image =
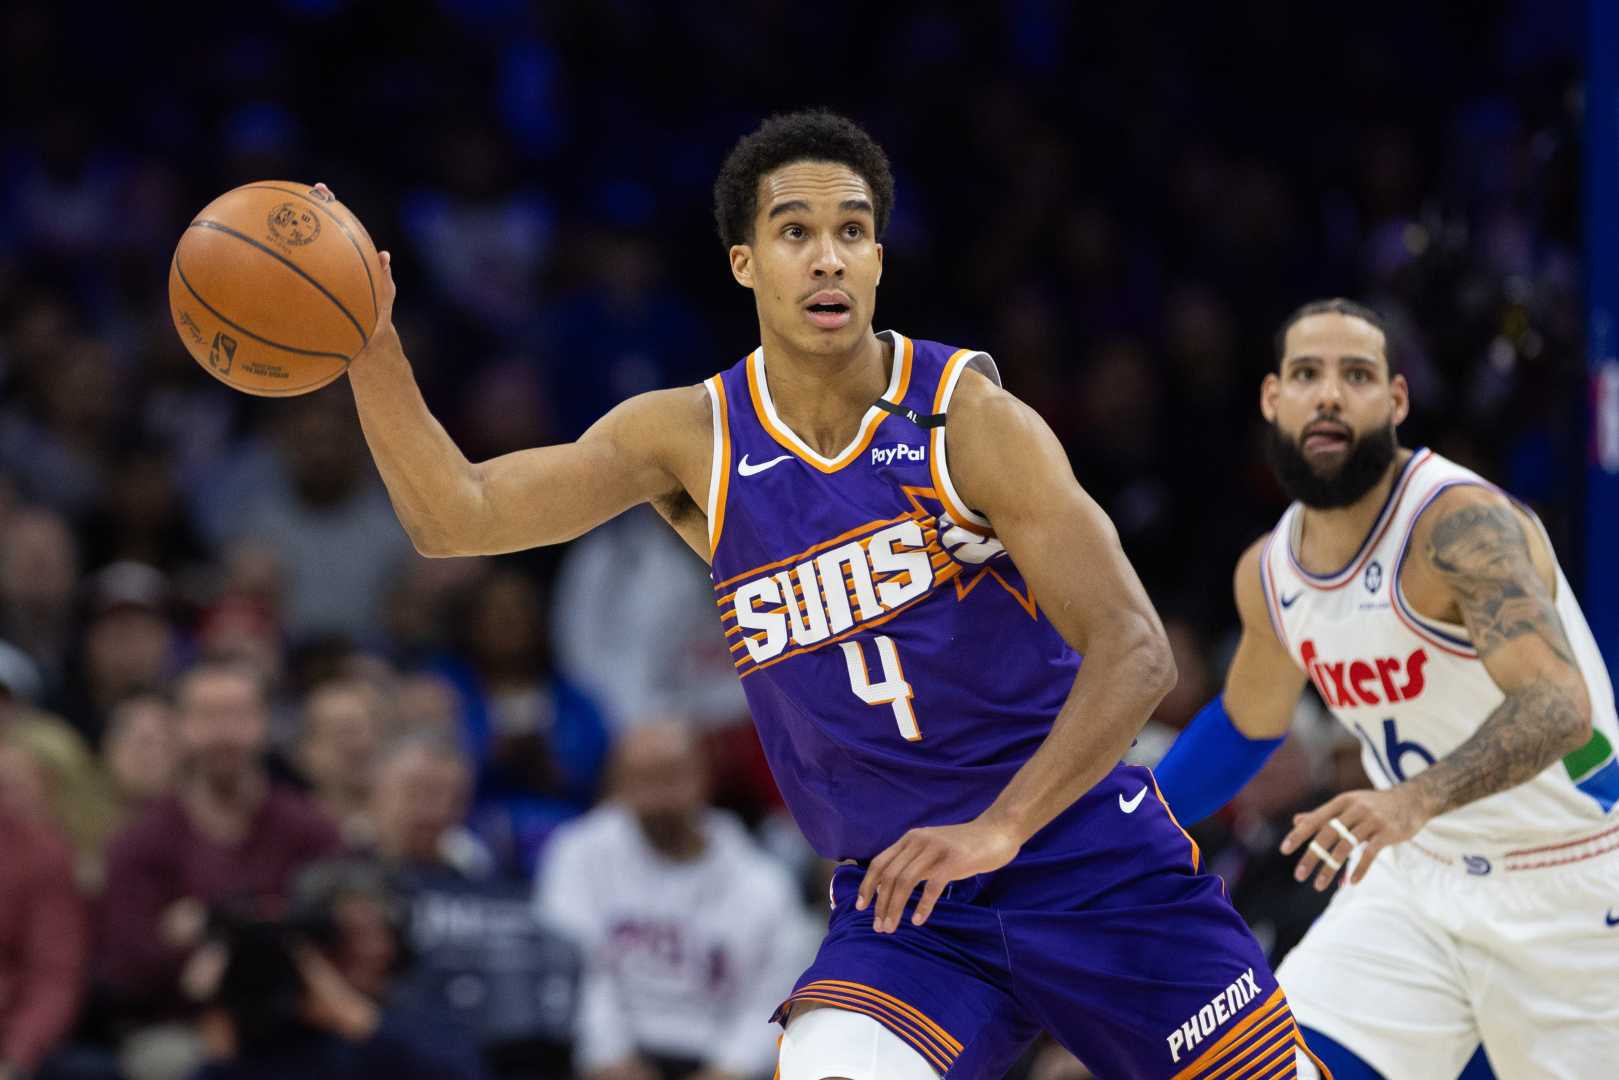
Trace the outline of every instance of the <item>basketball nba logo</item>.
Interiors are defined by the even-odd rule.
[[[216,333],[210,349],[209,361],[210,365],[222,374],[229,373],[237,346],[236,340],[221,331]]]
[[[267,220],[270,239],[280,243],[296,246],[300,246],[311,242],[317,238],[320,232],[320,221],[312,210],[287,202],[276,206],[269,214]]]
[[[1371,593],[1376,593],[1381,583],[1382,575],[1382,569],[1380,563],[1374,560],[1368,564],[1365,573],[1364,580],[1367,591]]]

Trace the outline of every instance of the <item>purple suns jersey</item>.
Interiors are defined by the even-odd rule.
[[[963,371],[971,367],[999,382],[987,354],[910,339],[891,331],[880,334],[893,348],[892,374],[883,402],[869,409],[852,443],[833,459],[818,454],[780,421],[770,397],[762,347],[706,383],[715,420],[714,467],[708,502],[712,573],[723,628],[771,769],[790,810],[813,847],[828,859],[870,859],[910,828],[967,821],[986,808],[1046,736],[1074,681],[1081,660],[1052,627],[984,517],[963,505],[949,477],[942,421]]]

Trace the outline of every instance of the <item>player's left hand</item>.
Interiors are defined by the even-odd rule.
[[[875,901],[874,928],[877,932],[895,932],[903,915],[905,904],[919,883],[927,882],[911,919],[914,926],[924,924],[946,886],[955,880],[995,870],[1010,862],[1021,847],[1021,840],[1004,826],[978,819],[963,824],[912,829],[872,860],[860,886],[855,909],[864,910]]]
[[[1351,852],[1359,848],[1358,862],[1348,883],[1359,883],[1378,854],[1388,846],[1408,840],[1418,832],[1430,817],[1414,790],[1403,784],[1386,790],[1358,790],[1341,794],[1310,813],[1294,815],[1293,826],[1279,847],[1284,856],[1303,846],[1307,847],[1293,875],[1302,883],[1314,873],[1314,887],[1318,892],[1327,888],[1350,858]],[[1320,851],[1325,850],[1328,859],[1321,858]]]

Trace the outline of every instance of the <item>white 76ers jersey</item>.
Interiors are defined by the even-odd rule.
[[[1285,512],[1266,544],[1261,560],[1262,583],[1273,626],[1284,647],[1309,677],[1334,716],[1361,740],[1364,770],[1378,788],[1387,788],[1418,773],[1468,739],[1505,698],[1474,650],[1465,627],[1435,621],[1418,614],[1406,601],[1398,582],[1415,521],[1444,489],[1464,483],[1499,490],[1474,473],[1425,449],[1418,449],[1397,477],[1389,498],[1357,555],[1338,573],[1317,576],[1304,570],[1296,559],[1303,509],[1297,502]],[[1613,748],[1619,743],[1613,688],[1592,634],[1561,568],[1557,572],[1555,605],[1589,692],[1594,732],[1588,744],[1525,783],[1433,819],[1417,837],[1429,846],[1455,852],[1563,839],[1619,822],[1619,768]]]

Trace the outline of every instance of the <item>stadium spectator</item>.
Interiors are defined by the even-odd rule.
[[[700,369],[713,354],[706,325],[693,314],[690,298],[664,271],[662,255],[650,239],[632,227],[600,227],[580,231],[570,252],[580,286],[547,305],[539,332],[547,355],[562,357],[591,355],[591,364],[562,363],[549,365],[548,398],[562,438],[575,439],[613,406],[628,397],[667,385],[681,373]],[[596,212],[629,219],[649,213],[652,194],[639,184],[620,180],[601,184]]]
[[[30,1077],[67,1033],[84,996],[90,944],[89,918],[85,902],[75,887],[72,852],[62,836],[48,823],[18,813],[0,798],[0,836],[4,837],[4,857],[0,859],[0,1079],[15,1080]]]
[[[40,799],[26,808],[60,828],[73,846],[80,883],[93,888],[100,880],[99,869],[104,845],[116,827],[116,807],[103,772],[81,736],[64,720],[32,705],[41,683],[38,671],[29,657],[5,642],[0,642],[0,740],[17,753],[25,754],[33,767]]]
[[[77,541],[67,521],[54,511],[37,505],[17,509],[8,517],[0,542],[0,635],[32,658],[40,681],[30,695],[36,699],[56,692],[75,643],[75,597],[80,570]]]
[[[112,710],[102,752],[103,766],[118,803],[121,822],[126,825],[139,818],[150,805],[172,793],[178,769],[178,753],[175,710],[167,698],[157,693],[148,692],[133,695],[118,703]]]
[[[546,194],[518,171],[514,154],[501,134],[481,119],[458,119],[443,126],[437,134],[434,161],[440,173],[441,186],[414,191],[401,202],[400,222],[442,295],[464,315],[479,324],[509,330],[526,318],[534,303],[539,270],[550,252],[555,213]]]
[[[451,626],[450,607],[454,597],[487,573],[490,567],[487,560],[471,558],[453,559],[432,559],[407,555],[400,575],[395,580],[387,598],[386,634],[390,653],[402,669],[410,670],[428,662],[449,647]]]
[[[185,957],[202,941],[210,905],[224,904],[274,917],[284,908],[294,874],[308,862],[337,850],[336,828],[302,797],[271,785],[263,764],[268,709],[262,685],[251,670],[229,663],[205,662],[183,674],[176,690],[181,773],[174,795],[160,799],[113,841],[108,855],[107,895],[116,899],[101,906],[100,977],[130,1020],[167,1020],[183,1011],[178,979]],[[126,1051],[125,1070],[143,1076],[184,1075],[199,1049],[170,1027],[144,1030]]]
[[[570,943],[536,921],[525,884],[498,876],[488,852],[462,826],[472,790],[472,764],[454,739],[428,731],[405,735],[385,749],[379,764],[374,796],[375,847],[365,859],[388,874],[410,909],[408,939],[414,961],[396,1000],[468,1031],[497,1075],[566,1077],[579,964]]]
[[[402,675],[394,686],[394,706],[398,730],[406,732],[430,732],[452,739],[460,739],[460,716],[463,708],[459,694],[447,679],[431,671],[418,671]]]
[[[375,854],[383,864],[406,876],[447,874],[471,880],[489,879],[496,869],[492,855],[462,824],[469,810],[473,780],[471,762],[451,735],[424,731],[405,735],[383,749],[376,763],[370,813]]]
[[[29,407],[0,409],[0,461],[17,475],[27,496],[76,519],[88,514],[105,497],[114,465],[114,442],[123,396],[119,384],[127,375],[115,365],[110,341],[79,331],[55,341],[48,361],[26,375],[30,384],[22,400]]]
[[[358,643],[377,635],[387,588],[411,548],[366,457],[345,386],[288,402],[278,417],[275,467],[250,496],[230,523],[237,537],[250,539],[275,555],[282,579],[282,622],[292,639],[339,633]]]
[[[551,622],[559,668],[602,703],[604,715],[616,731],[626,730],[636,718],[678,714],[690,717],[699,728],[707,730],[751,723],[724,637],[712,613],[712,583],[688,548],[648,506],[622,515],[568,547],[559,567]]]
[[[157,690],[169,680],[179,649],[178,635],[170,618],[170,587],[165,575],[150,565],[122,560],[101,568],[86,581],[86,619],[79,648],[70,664],[70,675],[56,703],[61,713],[94,745],[101,744],[109,712],[117,702],[136,692]]]
[[[460,693],[463,732],[478,768],[473,817],[474,827],[493,848],[505,868],[526,879],[531,876],[537,855],[554,827],[586,810],[594,798],[609,738],[594,702],[567,680],[553,673],[540,589],[528,575],[514,570],[498,570],[472,586],[454,620],[461,636],[458,650],[442,658],[434,667]]]
[[[339,828],[348,847],[361,847],[373,838],[372,797],[378,752],[388,735],[389,719],[382,693],[368,681],[356,678],[338,678],[320,683],[305,697],[297,756],[301,771],[310,784],[313,799]]]
[[[129,439],[118,449],[118,482],[112,486],[86,522],[82,533],[86,536],[85,564],[96,568],[125,561],[151,566],[171,577],[205,564],[210,555],[185,503],[176,460],[162,444],[152,439]]]
[[[769,1010],[786,996],[814,949],[816,933],[801,910],[789,875],[758,848],[734,818],[707,807],[704,764],[690,728],[670,723],[639,727],[622,737],[614,751],[611,801],[558,831],[540,872],[535,899],[541,915],[573,936],[585,952],[587,965],[576,1058],[584,1076],[599,1080],[672,1080],[768,1077],[772,1071],[777,1032],[769,1022]]]

